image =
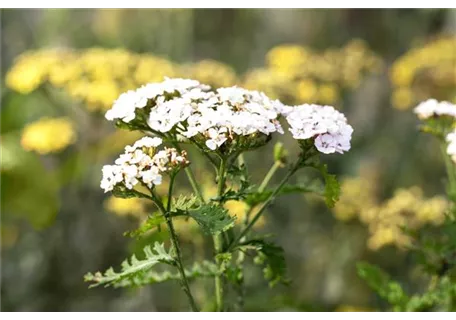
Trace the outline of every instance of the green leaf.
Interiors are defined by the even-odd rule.
[[[249,249],[257,251],[258,254],[255,258],[255,263],[263,266],[263,273],[266,280],[268,280],[270,286],[272,287],[281,282],[285,284],[289,284],[289,280],[285,278],[287,269],[284,255],[284,251],[281,247],[276,245],[273,243],[262,240],[251,240],[238,247],[241,249]]]
[[[233,227],[235,223],[235,217],[230,216],[227,210],[222,207],[212,204],[204,204],[199,207],[195,209],[187,210],[188,215],[194,219],[199,225],[205,233],[209,234],[216,235],[229,229]]]
[[[164,245],[157,242],[155,242],[154,249],[147,245],[144,249],[145,259],[140,261],[134,254],[131,258],[129,262],[127,258],[121,265],[121,271],[116,273],[111,266],[103,275],[101,272],[96,272],[95,274],[89,273],[85,275],[84,280],[87,282],[94,282],[88,287],[90,288],[102,285],[106,287],[111,286],[126,280],[130,280],[141,275],[145,272],[149,271],[152,267],[160,263],[164,263],[174,265],[175,261],[171,255],[165,251]]]
[[[324,191],[325,201],[328,207],[332,208],[339,199],[340,191],[340,185],[335,175],[329,174],[328,172],[327,165],[322,165],[318,167],[318,168],[323,176],[323,177],[325,181],[325,189]]]
[[[160,228],[161,225],[166,222],[164,217],[158,212],[157,212],[150,216],[149,216],[147,220],[142,223],[140,227],[132,231],[126,232],[125,231],[124,236],[135,237],[140,237],[144,235],[146,233],[156,228]]]
[[[186,212],[191,209],[197,208],[200,204],[198,197],[192,194],[192,195],[188,196],[184,195],[180,195],[177,199],[174,200],[172,204],[171,211],[179,212],[182,211]]]
[[[358,275],[367,282],[368,285],[381,297],[386,300],[392,305],[394,306],[396,311],[400,311],[404,310],[407,303],[409,299],[407,295],[403,290],[399,283],[391,280],[388,274],[387,275],[384,271],[377,267],[365,262],[359,262],[357,266]]]
[[[136,287],[173,280],[180,280],[180,275],[178,271],[174,270],[167,270],[159,272],[152,270],[142,273],[136,274],[135,276],[123,279],[123,280],[115,283],[113,287]],[[220,273],[216,264],[212,262],[204,260],[200,263],[194,263],[192,267],[184,270],[187,278],[189,280],[206,277],[214,277]]]

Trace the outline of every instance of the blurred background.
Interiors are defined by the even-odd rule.
[[[137,241],[122,234],[138,226],[147,217],[148,207],[144,201],[115,199],[99,188],[102,165],[112,162],[125,146],[139,138],[140,134],[117,130],[103,117],[119,93],[148,82],[162,80],[164,76],[194,78],[217,87],[236,85],[262,91],[291,105],[306,103],[330,104],[343,111],[355,129],[351,152],[324,157],[331,171],[340,177],[342,188],[341,200],[334,209],[328,209],[320,198],[306,194],[286,196],[274,202],[255,232],[274,235],[273,240],[285,248],[290,286],[279,285],[270,290],[258,267],[248,265],[246,311],[288,310],[320,311],[382,310],[386,307],[356,274],[356,261],[364,260],[380,265],[411,292],[423,290],[427,280],[406,248],[411,240],[401,232],[401,225],[414,229],[441,224],[447,203],[444,196],[444,166],[438,145],[432,138],[418,132],[418,122],[411,109],[419,102],[431,97],[456,103],[456,10],[439,9],[417,10],[249,10],[245,9],[189,10],[1,10],[1,311],[170,311],[187,310],[186,298],[176,283],[165,283],[138,289],[88,289],[82,278],[85,273],[119,265],[123,259],[155,240],[167,240],[166,232],[154,232]],[[180,221],[178,229],[187,262],[211,257],[211,244],[191,222]],[[273,163],[272,144],[264,150],[246,155],[253,180],[259,182]],[[196,164],[198,180],[204,183],[206,194],[214,193],[213,175],[196,153],[190,152],[190,159]],[[211,281],[199,280],[191,284],[199,304],[212,304]],[[299,151],[296,143],[288,135],[281,137],[293,158]],[[226,205],[239,218],[243,211],[242,203],[232,202]],[[181,192],[190,192],[182,175]],[[295,179],[299,182],[307,179],[304,172]]]

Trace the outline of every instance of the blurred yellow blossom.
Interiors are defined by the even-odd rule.
[[[64,149],[71,144],[75,142],[76,138],[76,133],[72,123],[69,119],[64,117],[60,118],[49,118],[45,117],[35,122],[26,125],[22,133],[21,144],[24,149],[28,151],[35,151],[41,154],[46,154],[54,152],[58,152]]]
[[[427,199],[423,197],[422,190],[418,187],[412,187],[408,189],[397,189],[392,198],[387,200],[380,205],[361,212],[360,219],[363,223],[368,224],[370,236],[368,243],[369,249],[376,250],[386,245],[393,244],[400,248],[404,248],[411,242],[409,236],[403,232],[401,228],[404,227],[415,230],[420,228],[427,224],[439,225],[443,223],[446,211],[449,205],[446,199],[441,196],[437,196]]]
[[[413,93],[408,87],[401,87],[393,91],[392,99],[392,103],[395,108],[402,110],[406,109],[414,102]]]
[[[119,198],[114,196],[110,196],[105,200],[104,205],[106,210],[120,216],[127,216],[127,215],[136,217],[140,219],[144,218],[147,214],[147,200],[139,198],[127,198],[129,199]]]
[[[394,90],[391,98],[393,107],[400,109],[407,109],[414,106],[415,102],[432,98],[439,100],[450,100],[454,97],[456,88],[456,36],[443,36],[427,43],[422,46],[413,48],[397,59],[390,68],[390,80]]]
[[[227,87],[235,85],[237,81],[237,77],[234,69],[227,65],[217,61],[211,60],[203,60],[196,63],[188,65],[183,67],[184,71],[183,72],[185,77],[195,79],[201,82],[209,85],[216,88],[219,87]]]
[[[339,201],[336,204],[333,210],[335,216],[338,220],[345,221],[353,219],[361,212],[376,205],[376,196],[375,183],[367,177],[361,176],[360,177],[346,178],[341,181],[341,192]]]
[[[314,81],[307,79],[303,80],[302,80],[298,83],[297,90],[297,96],[298,100],[302,103],[307,103],[314,102],[317,92],[318,88]]]

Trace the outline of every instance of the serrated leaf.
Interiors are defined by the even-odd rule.
[[[95,274],[89,273],[85,275],[84,280],[87,282],[92,282],[94,283],[88,287],[90,288],[102,285],[106,287],[114,285],[122,281],[134,279],[136,277],[140,277],[143,273],[149,271],[154,266],[160,263],[174,264],[174,258],[168,253],[166,251],[163,243],[155,242],[153,250],[149,245],[144,248],[145,258],[146,259],[140,260],[134,255],[131,257],[130,261],[126,260],[121,263],[121,271],[117,273],[111,266],[104,274],[97,272]]]
[[[281,282],[285,284],[289,284],[289,280],[285,278],[287,269],[286,264],[283,248],[273,243],[262,240],[252,240],[245,243],[238,248],[251,249],[256,250],[258,254],[255,258],[255,263],[263,266],[263,273],[266,280],[268,280],[270,286],[272,287]]]
[[[114,287],[137,287],[146,285],[150,284],[159,283],[171,280],[180,280],[180,273],[176,270],[167,270],[159,272],[153,270],[149,270],[149,271],[135,275],[134,277],[126,278],[114,284]],[[220,272],[216,264],[212,262],[206,260],[199,263],[194,263],[192,267],[184,270],[188,281],[189,280],[205,277],[214,277],[220,274]]]
[[[230,216],[227,210],[222,207],[216,205],[210,204],[204,204],[196,209],[188,210],[187,212],[189,216],[195,220],[205,233],[209,234],[216,235],[229,229],[233,227],[235,223],[235,217]]]
[[[322,165],[318,167],[318,168],[323,176],[323,177],[325,181],[325,187],[324,191],[325,201],[328,207],[332,208],[339,199],[340,193],[340,185],[335,175],[329,174],[327,169],[327,165]]]
[[[180,211],[185,211],[185,212],[191,209],[198,207],[200,204],[199,198],[192,194],[192,195],[188,196],[184,195],[180,195],[176,200],[175,198],[172,204],[172,208],[171,211],[179,212]]]
[[[146,233],[156,228],[160,228],[161,225],[166,222],[164,217],[160,214],[157,212],[147,218],[140,226],[140,227],[132,231],[126,232],[125,231],[124,236],[135,237],[140,237],[144,235]]]

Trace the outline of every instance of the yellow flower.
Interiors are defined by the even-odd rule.
[[[395,86],[407,86],[411,85],[414,75],[414,68],[410,65],[398,62],[398,63],[393,64],[390,75],[391,81]]]
[[[299,82],[297,88],[297,96],[300,102],[313,102],[318,90],[317,85],[311,80],[307,79]]]
[[[21,144],[24,149],[30,151],[35,151],[41,154],[46,154],[54,152],[58,152],[64,149],[68,146],[76,141],[76,134],[72,122],[67,118],[46,118],[46,117],[29,124],[23,129],[21,140]]]
[[[234,69],[227,65],[213,60],[203,60],[197,63],[187,66],[186,77],[193,78],[201,82],[209,85],[213,87],[225,87],[232,86],[237,82],[237,77]]]
[[[129,199],[120,198],[113,196],[111,196],[105,200],[104,205],[106,210],[120,216],[125,216],[130,215],[139,218],[143,218],[147,214],[146,209],[146,203],[144,199],[136,198],[127,198]]]
[[[338,100],[339,98],[339,91],[336,85],[332,84],[323,84],[325,85],[321,85],[318,91],[318,100],[320,103],[327,104],[332,104]]]
[[[96,81],[89,84],[85,93],[85,100],[87,104],[88,109],[92,111],[98,110],[105,111],[109,110],[112,106],[113,103],[121,93],[118,87],[114,81],[108,80],[103,81]]]
[[[402,87],[397,89],[393,92],[392,99],[392,104],[395,108],[400,110],[404,110],[410,107],[414,100],[413,97],[413,92],[407,87]]]
[[[284,73],[293,75],[298,74],[302,65],[306,63],[311,54],[307,48],[297,45],[283,45],[275,47],[268,52],[266,57],[268,65],[271,68]]]
[[[164,77],[172,77],[176,75],[176,68],[173,63],[165,59],[151,55],[144,55],[140,57],[134,73],[134,80],[139,84],[144,84],[150,82],[156,82],[163,81]]]

